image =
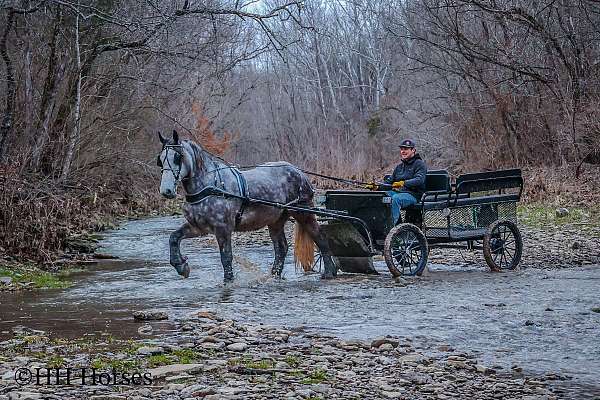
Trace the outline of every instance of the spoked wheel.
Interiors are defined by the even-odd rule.
[[[523,244],[521,235],[519,230],[513,222],[505,220],[499,220],[490,225],[484,237],[483,246],[484,255],[486,262],[492,271],[497,272],[505,270],[513,270],[517,269],[522,255]]]
[[[386,238],[384,246],[384,257],[391,274],[395,277],[406,275],[412,276],[417,275],[421,275],[426,265],[429,251],[427,241],[421,230],[415,225],[408,223],[404,223],[396,226],[390,230]]]

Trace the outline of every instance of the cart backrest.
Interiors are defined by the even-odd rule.
[[[503,170],[487,172],[464,174],[459,176],[456,180],[455,192],[458,194],[477,192],[481,192],[514,188],[519,188],[519,194],[522,189],[523,183],[522,173],[520,169],[509,169],[507,170]]]
[[[426,187],[426,192],[450,192],[450,178],[449,174],[447,170],[432,170],[427,172],[425,185]]]

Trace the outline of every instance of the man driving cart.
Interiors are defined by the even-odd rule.
[[[401,161],[395,168],[392,174],[385,176],[383,184],[373,182],[366,185],[366,188],[372,190],[385,190],[392,200],[392,217],[395,224],[399,223],[401,209],[404,209],[419,202],[422,195],[425,191],[425,183],[427,171],[427,166],[416,150],[415,142],[411,139],[405,139],[400,144],[400,155]]]

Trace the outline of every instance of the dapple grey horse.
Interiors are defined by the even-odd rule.
[[[186,222],[170,235],[170,262],[179,274],[187,278],[190,272],[187,259],[180,254],[180,243],[182,239],[200,236],[211,233],[215,235],[219,246],[225,281],[233,280],[231,236],[233,231],[252,231],[268,226],[275,253],[272,271],[273,276],[280,278],[288,248],[283,226],[291,216],[296,221],[295,244],[295,258],[306,271],[311,269],[314,257],[314,243],[319,248],[324,264],[323,278],[333,278],[338,270],[331,257],[327,241],[317,222],[314,214],[249,202],[239,198],[227,197],[210,190],[216,188],[239,196],[307,207],[312,207],[314,191],[306,175],[296,167],[286,162],[267,163],[246,171],[240,171],[210,153],[193,141],[180,139],[175,130],[171,139],[158,135],[163,147],[157,161],[162,170],[160,193],[167,198],[175,198],[180,181],[187,196],[183,210]]]

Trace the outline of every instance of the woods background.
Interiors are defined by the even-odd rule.
[[[397,144],[402,137],[414,137],[429,166],[447,168],[454,172],[521,166],[531,172],[528,187],[531,197],[560,196],[567,190],[598,190],[597,168],[588,164],[600,164],[600,3],[590,0],[504,0],[260,1],[0,0],[0,186],[0,252],[50,262],[65,245],[66,236],[81,229],[101,229],[107,216],[155,209],[164,202],[156,196],[159,172],[154,160],[160,148],[155,132],[176,129],[240,166],[284,159],[309,170],[346,177],[375,178],[398,162]]]

